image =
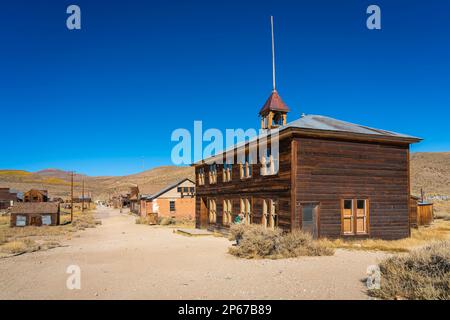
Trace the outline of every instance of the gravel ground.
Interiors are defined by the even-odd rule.
[[[98,215],[103,224],[94,229],[89,229],[65,243],[65,247],[8,258],[0,259],[0,299],[367,299],[364,280],[367,267],[384,257],[384,253],[338,250],[332,257],[309,257],[281,260],[242,260],[226,253],[231,243],[225,238],[209,236],[203,237],[187,237],[173,233],[171,228],[135,224],[135,218],[112,209],[98,209]],[[78,265],[81,269],[81,290],[69,290],[66,286],[67,275],[66,270],[69,265]]]

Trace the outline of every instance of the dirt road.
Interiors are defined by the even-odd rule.
[[[226,253],[231,242],[224,238],[210,236],[204,237],[187,237],[173,233],[171,228],[136,225],[133,217],[108,209],[99,209],[98,216],[102,221],[102,226],[79,233],[80,237],[67,241],[66,246],[47,251],[37,252],[0,260],[0,299],[366,299],[364,280],[367,267],[383,257],[383,253],[338,250],[333,257],[308,257],[284,260],[241,260]],[[81,270],[81,290],[69,290],[66,286],[67,275],[66,270],[69,265],[78,265]]]

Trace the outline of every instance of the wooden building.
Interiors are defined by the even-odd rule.
[[[429,225],[433,222],[433,203],[429,202],[423,201],[418,197],[414,196],[411,196],[410,201],[410,226],[416,228],[420,226],[424,226]]]
[[[23,200],[19,197],[18,192],[14,191],[9,188],[0,188],[0,210],[4,210],[9,208],[13,206],[18,202],[20,202]]]
[[[52,226],[59,225],[60,221],[60,210],[59,203],[49,202],[26,202],[24,203],[20,203],[12,207],[11,211],[10,224],[11,227],[36,226],[41,226],[45,225]]]
[[[49,201],[48,192],[49,191],[45,190],[32,189],[30,190],[24,194],[24,202],[47,202]]]
[[[312,233],[314,237],[347,238],[364,237],[390,239],[409,237],[410,176],[409,151],[410,144],[422,140],[415,137],[347,122],[319,115],[303,115],[297,120],[287,123],[288,108],[275,89],[260,111],[262,132],[259,136],[229,150],[234,152],[231,159],[222,153],[195,163],[196,181],[196,227],[225,232],[239,212],[245,216],[245,223],[261,224],[269,228],[279,227],[287,231],[299,229]],[[270,140],[278,136],[278,153]],[[262,147],[264,139],[268,139],[267,148]],[[257,154],[256,159],[251,159],[251,154]],[[245,155],[238,158],[238,152]]]
[[[139,195],[140,197],[140,191],[138,186],[133,186],[135,187],[130,187],[130,194],[129,198],[130,204],[130,210],[132,213],[139,214],[140,206]]]
[[[168,217],[186,219],[194,219],[195,215],[195,183],[189,179],[185,178],[175,183],[165,187],[152,195],[140,195],[140,216],[145,217],[156,214],[159,217]]]

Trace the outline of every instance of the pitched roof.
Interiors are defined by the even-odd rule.
[[[290,129],[296,129],[300,132],[311,134],[312,133],[327,133],[337,137],[343,133],[348,133],[357,135],[360,140],[370,140],[374,138],[378,138],[388,141],[401,141],[405,143],[413,143],[421,141],[423,139],[417,137],[391,131],[373,128],[336,119],[329,117],[318,115],[302,115],[302,117],[287,124],[274,129],[280,134],[284,131]],[[201,164],[206,160],[211,161],[215,161],[228,151],[235,149],[242,148],[246,145],[257,143],[257,140],[270,135],[272,131],[270,130],[265,130],[260,134],[245,142],[240,142],[213,156],[201,160],[192,164],[195,165]]]
[[[15,205],[11,208],[11,213],[20,214],[30,214],[34,213],[39,214],[46,214],[57,213],[59,209],[59,205],[58,203],[48,202],[26,202],[24,203],[19,203]]]
[[[151,195],[145,196],[143,196],[144,198],[148,200],[152,200],[160,196],[170,190],[176,187],[182,183],[186,181],[190,181],[191,183],[195,184],[193,181],[188,178],[183,178],[185,179],[180,180],[173,184],[169,185],[164,188],[160,190],[156,193]]]
[[[340,120],[324,116],[318,115],[303,115],[302,117],[296,120],[289,123],[285,126],[283,128],[293,127],[303,129],[309,129],[327,131],[333,131],[372,135],[391,137],[408,138],[422,140],[416,137],[396,132],[373,128]]]
[[[259,112],[261,115],[266,113],[269,111],[277,111],[288,112],[290,111],[288,107],[281,98],[276,90],[274,90],[266,101],[265,103]]]

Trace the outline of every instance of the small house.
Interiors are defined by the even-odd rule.
[[[146,217],[152,214],[156,214],[160,217],[166,217],[192,219],[195,217],[195,183],[189,179],[185,178],[173,184],[167,186],[152,195],[140,195],[140,214],[142,217]]]
[[[17,192],[14,191],[9,188],[0,188],[0,210],[4,210],[14,206],[15,203],[21,201],[21,200]]]
[[[10,225],[12,227],[35,226],[52,226],[59,225],[60,221],[60,210],[59,203],[49,202],[25,202],[14,205],[11,210]]]

